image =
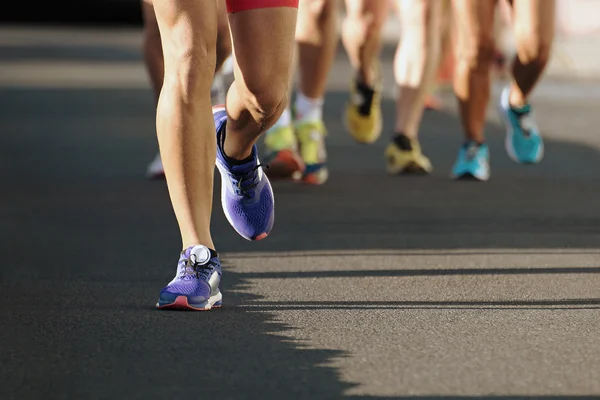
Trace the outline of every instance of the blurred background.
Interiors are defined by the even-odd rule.
[[[399,24],[392,14],[384,28],[384,135],[371,146],[357,145],[340,122],[353,72],[341,46],[330,77],[324,109],[331,179],[319,188],[277,181],[277,226],[268,239],[257,243],[244,241],[231,228],[221,212],[217,179],[212,227],[224,265],[225,308],[213,314],[163,313],[154,310],[157,293],[172,277],[180,241],[165,182],[146,179],[146,167],[156,155],[155,102],[143,62],[141,8],[138,0],[81,0],[76,3],[14,1],[0,15],[0,399],[100,399],[209,398],[402,400],[600,399],[600,264],[600,0],[558,0],[556,40],[550,66],[532,99],[545,140],[546,157],[539,166],[514,164],[504,153],[504,131],[492,101],[486,127],[491,152],[492,178],[487,183],[455,182],[448,177],[462,139],[455,98],[449,89],[440,92],[443,108],[425,113],[420,140],[435,167],[431,177],[399,177],[386,175],[383,153],[392,128],[394,111],[392,65]],[[504,32],[501,48],[510,54],[511,34]],[[492,92],[496,98],[504,82],[498,77]]]
[[[140,1],[132,0],[80,0],[66,3],[60,6],[52,2],[36,2],[34,7],[31,3],[23,2],[13,2],[10,10],[4,11],[0,17],[0,23],[32,23],[55,24],[89,24],[142,26],[142,18]]]
[[[600,65],[596,58],[597,50],[600,43],[600,19],[596,17],[600,11],[600,2],[593,0],[557,0],[557,37],[553,60],[548,69],[548,75],[591,78],[600,76]],[[34,8],[28,2],[15,2],[0,15],[0,23],[15,25],[82,26],[137,28],[142,26],[142,18],[140,2],[135,0],[90,0],[78,2],[77,6],[69,7],[55,7],[53,2],[38,2]],[[385,36],[394,41],[398,35],[398,23],[394,13],[390,13],[390,18],[385,30]],[[508,31],[504,38],[504,49],[510,49],[510,34]]]

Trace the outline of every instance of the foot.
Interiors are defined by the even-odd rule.
[[[266,149],[265,163],[269,165],[267,172],[269,176],[274,179],[288,179],[299,180],[302,178],[305,168],[304,163],[298,153],[298,148],[293,127],[289,126],[277,126],[270,129],[265,135],[265,151]]]
[[[397,134],[385,150],[385,155],[387,170],[390,175],[407,174],[428,174],[433,170],[430,160],[422,153],[420,145],[417,140],[413,140],[402,134]]]
[[[509,100],[510,91],[507,86],[502,92],[499,105],[500,113],[506,129],[505,147],[508,154],[511,159],[518,163],[527,164],[539,163],[542,159],[544,154],[544,143],[539,129],[535,120],[533,109],[530,104],[520,108],[516,108],[510,105]]]
[[[201,245],[186,248],[180,256],[175,277],[166,287],[161,290],[156,307],[162,309],[206,310],[221,307],[222,303],[222,295],[219,288],[222,273],[219,259],[216,253]]]
[[[328,179],[327,158],[325,144],[326,130],[323,121],[296,122],[296,130],[300,147],[300,154],[306,167],[302,180],[304,183],[318,185],[325,183]]]
[[[381,101],[381,89],[379,84],[372,87],[360,82],[353,80],[350,90],[350,102],[346,105],[345,118],[345,122],[351,136],[358,142],[364,144],[370,144],[376,141],[380,137],[382,128]]]
[[[274,198],[272,188],[266,174],[264,174],[258,158],[256,145],[253,146],[251,156],[245,160],[233,160],[225,155],[223,148],[225,136],[225,128],[227,120],[227,113],[223,107],[213,107],[213,113],[217,134],[217,150],[216,165],[220,173],[222,181],[221,188],[221,201],[226,218],[234,229],[244,238],[248,240],[261,240],[269,234],[274,224]]]
[[[433,94],[431,94],[427,96],[427,97],[424,104],[425,109],[428,110],[439,111],[443,109],[444,107],[443,101],[440,98]]]
[[[467,142],[460,148],[458,157],[452,169],[452,177],[455,179],[474,179],[480,181],[486,181],[490,178],[489,155],[489,150],[487,145],[474,142]]]

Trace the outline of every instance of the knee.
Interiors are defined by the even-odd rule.
[[[310,20],[319,21],[329,19],[336,16],[335,14],[337,10],[338,5],[336,0],[305,0],[300,2],[300,6],[299,11],[304,13],[312,19]]]
[[[164,85],[177,91],[184,99],[187,103],[192,97],[202,96],[204,92],[209,95],[215,70],[216,60],[216,43],[210,44],[197,38],[182,36],[168,38],[169,48],[165,48],[164,54],[165,62],[165,80]]]
[[[351,11],[346,17],[344,21],[344,31],[347,33],[352,33],[352,36],[360,38],[360,42],[367,42],[380,36],[385,20],[384,18],[377,18],[375,14],[370,12],[361,12]]]
[[[521,63],[527,65],[527,64],[536,63],[544,65],[547,63],[550,57],[552,44],[550,40],[542,38],[540,35],[527,29],[521,30],[517,28],[515,35],[515,39],[517,51],[517,55]]]
[[[295,37],[297,42],[302,43],[307,43],[315,45],[319,45],[323,39],[324,30],[328,31],[337,20],[337,6],[338,4],[336,0],[301,0],[299,3],[298,14]]]
[[[320,10],[319,15],[321,20],[327,20],[334,19],[338,17],[339,8],[339,4],[337,0],[322,0],[323,4]]]
[[[243,101],[250,112],[256,119],[259,126],[264,126],[270,121],[277,119],[281,114],[287,105],[289,94],[288,83],[283,81],[278,84],[265,79],[265,81],[249,81],[245,82],[245,89],[241,91]]]
[[[464,68],[468,68],[470,70],[485,72],[489,71],[495,55],[495,44],[492,37],[482,37],[472,41],[468,45],[460,46],[458,50],[458,61],[462,66]]]

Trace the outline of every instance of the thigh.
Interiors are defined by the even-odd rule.
[[[496,4],[496,0],[453,0],[452,4],[454,24],[457,42],[456,44],[458,52],[471,51],[477,51],[483,48],[492,48],[494,43],[494,20]]]
[[[319,25],[319,20],[324,15],[330,14],[338,11],[339,5],[339,0],[300,0],[298,10],[298,29],[302,26],[307,26]]]
[[[335,10],[340,6],[338,0],[299,0],[298,15],[298,19],[309,17],[314,18],[319,16],[323,13],[328,12]]]
[[[513,14],[513,22],[515,33],[522,37],[528,37],[535,39],[543,43],[550,43],[554,37],[555,29],[555,0],[512,0]]]
[[[339,4],[338,0],[299,0],[296,34],[296,42],[318,45],[322,42],[323,31],[329,31],[331,27],[324,25],[330,23],[337,24],[337,15]]]
[[[448,36],[452,35],[452,0],[440,0],[441,5],[440,6],[440,31],[442,35],[448,35]],[[447,40],[450,39],[446,37],[443,39]]]
[[[345,3],[347,18],[363,19],[368,18],[370,23],[381,26],[384,24],[389,12],[389,0],[346,0]]]
[[[287,88],[290,77],[292,66],[292,60],[295,43],[294,39],[297,15],[297,7],[271,7],[254,9],[229,14],[229,21],[233,44],[233,50],[236,64],[235,68],[236,80],[240,79],[253,93],[259,90],[266,90],[270,86],[280,87],[280,84]],[[232,0],[237,4],[237,0]]]
[[[396,0],[396,7],[401,28],[401,38],[404,36],[410,35],[415,32],[425,31],[425,28],[427,20],[427,9],[429,0]]]

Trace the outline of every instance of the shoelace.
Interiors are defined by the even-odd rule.
[[[185,280],[189,280],[191,278],[198,278],[202,277],[206,278],[208,277],[208,273],[212,272],[214,267],[212,259],[204,264],[199,263],[196,258],[196,254],[191,254],[188,259],[183,260],[183,266],[181,274],[181,278]]]
[[[269,166],[265,164],[258,164],[249,171],[243,174],[235,174],[229,171],[230,178],[232,182],[236,187],[236,194],[245,196],[246,197],[252,197],[250,191],[259,184],[258,178],[256,180],[254,175],[257,170],[262,167],[269,168]],[[220,134],[217,135],[217,139],[219,143],[219,147],[222,149],[224,144],[224,140],[225,136]],[[224,123],[218,131],[222,133],[225,128],[225,124]],[[250,184],[244,186],[243,183],[250,181]]]
[[[535,129],[536,128],[534,119],[530,111],[529,113],[521,114],[517,114],[517,115],[519,122],[520,127],[523,132],[524,136],[529,137],[530,137],[532,133]]]
[[[255,178],[255,173],[259,168],[263,167],[268,169],[270,167],[265,164],[258,164],[246,173],[242,174],[236,174],[230,173],[231,179],[237,189],[237,193],[245,196],[246,197],[251,197],[250,191],[256,187],[259,183],[259,180]]]
[[[533,112],[528,105],[523,111],[511,108],[512,113],[516,118],[518,122],[519,126],[525,137],[530,137],[532,133],[536,128],[535,120],[534,119]]]
[[[479,150],[479,146],[471,143],[468,146],[466,149],[466,157],[468,161],[471,161],[476,158],[477,155]]]

